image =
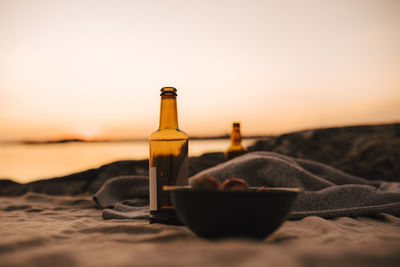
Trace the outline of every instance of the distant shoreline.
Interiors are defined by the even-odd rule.
[[[53,144],[76,143],[114,143],[135,142],[139,142],[148,141],[148,139],[114,139],[116,140],[110,139],[88,140],[81,139],[77,138],[73,138],[71,139],[59,139],[55,140],[37,141],[32,140],[16,141],[0,141],[0,144],[15,144],[34,145]],[[196,136],[188,138],[191,140],[219,140],[228,139],[231,137],[228,135],[224,135],[222,136],[218,136],[200,137]],[[272,136],[262,135],[258,135],[256,136],[243,136],[242,139],[254,139],[267,138]]]
[[[3,141],[0,141],[0,145],[3,144],[16,144],[35,145],[52,144],[75,143],[98,143],[139,142],[148,141],[147,138],[118,139],[99,139],[87,140],[79,138],[63,138],[59,139],[47,140],[42,141],[34,140]],[[393,122],[371,123],[358,124],[354,124],[337,126],[336,125],[317,128],[307,128],[290,131],[277,134],[254,135],[244,136],[241,138],[246,139],[258,139],[269,138],[291,134],[319,130],[327,130],[345,128],[351,128],[370,127],[400,124],[400,121]],[[223,135],[211,136],[189,136],[189,140],[212,140],[229,139],[230,137],[228,133]]]

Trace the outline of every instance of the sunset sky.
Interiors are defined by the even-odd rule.
[[[159,90],[164,86],[175,86],[178,91],[179,126],[191,136],[224,134],[230,132],[231,121],[241,121],[243,135],[274,134],[310,128],[400,121],[400,1],[393,0],[271,1],[244,0],[240,1],[205,0],[115,1],[0,0],[0,141],[37,140],[78,137],[83,138],[146,138],[158,127],[159,105]]]

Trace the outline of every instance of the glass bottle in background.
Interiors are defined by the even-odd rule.
[[[176,89],[172,87],[165,87],[161,89],[161,99],[160,120],[159,129],[151,134],[150,138],[149,179],[150,213],[150,223],[181,224],[175,213],[168,193],[161,188],[166,185],[188,185],[188,136],[178,128],[177,108],[176,95],[177,97]]]
[[[236,122],[234,122],[232,127],[231,138],[231,143],[225,153],[225,158],[228,160],[243,154],[246,152],[241,143],[240,123]]]

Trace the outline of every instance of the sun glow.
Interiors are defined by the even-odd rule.
[[[103,138],[100,131],[97,127],[91,126],[81,126],[76,130],[78,138],[82,139],[86,141],[92,141],[96,140],[103,139]]]

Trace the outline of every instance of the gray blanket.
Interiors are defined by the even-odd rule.
[[[289,219],[297,219],[312,215],[326,218],[344,216],[353,216],[366,215],[384,212],[400,217],[400,183],[377,181],[370,181],[347,174],[331,167],[317,162],[303,159],[296,159],[270,152],[252,152],[203,171],[190,178],[189,183],[203,174],[209,174],[222,181],[226,179],[236,177],[246,180],[250,186],[285,187],[301,187],[305,190],[298,198],[290,215]],[[148,178],[144,176],[121,176],[110,180],[95,194],[94,199],[103,209],[103,219],[126,218],[148,218]]]

